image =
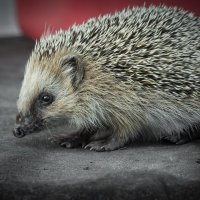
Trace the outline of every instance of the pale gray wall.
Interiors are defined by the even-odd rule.
[[[21,34],[17,24],[16,15],[15,4],[15,0],[0,0],[0,37],[5,37],[20,36]]]

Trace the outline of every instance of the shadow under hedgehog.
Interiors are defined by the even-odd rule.
[[[126,9],[113,15],[106,15],[98,18],[94,18],[79,26],[74,25],[67,31],[60,30],[54,34],[44,34],[36,44],[27,64],[23,81],[17,104],[19,113],[16,119],[16,125],[13,131],[14,135],[20,138],[30,133],[42,130],[53,119],[64,119],[68,125],[76,127],[78,131],[73,134],[54,137],[50,140],[68,148],[81,146],[87,149],[98,151],[109,151],[121,148],[140,137],[144,139],[159,140],[166,139],[175,143],[184,143],[195,133],[199,134],[197,130],[200,120],[200,105],[199,101],[200,77],[200,19],[192,14],[177,8],[170,8],[163,6],[157,7],[151,6],[147,7],[139,7],[131,9]]]

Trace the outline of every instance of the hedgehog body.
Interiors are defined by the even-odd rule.
[[[119,149],[127,143],[140,137],[147,139],[156,139],[167,138],[175,141],[189,137],[191,133],[195,132],[200,120],[199,92],[200,86],[200,19],[192,14],[176,8],[158,7],[152,6],[148,8],[142,7],[124,10],[113,15],[107,15],[91,20],[79,26],[75,25],[67,31],[59,31],[54,34],[46,34],[37,42],[27,65],[24,79],[18,101],[19,114],[17,120],[18,128],[13,132],[24,135],[31,130],[35,130],[41,124],[48,121],[52,118],[65,118],[68,123],[77,127],[79,131],[75,136],[56,137],[52,140],[68,147],[75,147],[81,144],[87,148],[98,151]]]

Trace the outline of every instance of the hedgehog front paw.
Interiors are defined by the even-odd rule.
[[[111,151],[124,148],[125,143],[114,137],[111,138],[102,140],[100,140],[92,141],[85,146],[84,148],[87,149],[99,152],[107,151]]]
[[[79,136],[73,134],[71,135],[64,135],[54,136],[50,138],[49,139],[51,143],[52,141],[52,143],[60,145],[62,147],[68,148],[72,148],[81,147],[82,145],[85,146],[85,144],[82,138]]]

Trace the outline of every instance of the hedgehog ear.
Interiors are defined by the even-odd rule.
[[[84,75],[84,68],[83,63],[82,63],[80,58],[78,56],[74,55],[69,55],[71,56],[64,57],[64,60],[63,58],[61,66],[65,72],[69,73],[72,79],[72,84],[74,87],[76,89],[83,79]]]

